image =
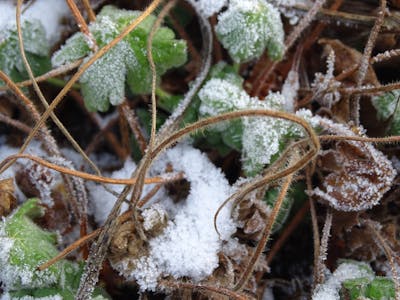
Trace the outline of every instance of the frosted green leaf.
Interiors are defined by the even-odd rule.
[[[134,61],[135,57],[125,41],[121,41],[107,53],[90,66],[88,70],[83,74],[80,80],[81,85],[81,89],[87,108],[92,111],[108,111],[111,102],[112,105],[118,105],[123,101],[125,93],[125,80],[127,71],[126,66],[127,60]]]
[[[373,106],[376,108],[378,117],[380,119],[388,122],[388,134],[399,135],[400,133],[400,90],[395,90],[384,94],[380,96],[373,97],[372,102]]]
[[[60,279],[62,273],[67,268],[71,268],[70,264],[64,261],[56,264],[43,271],[39,271],[36,269],[39,264],[43,263],[58,254],[55,244],[57,243],[57,238],[55,234],[44,231],[31,220],[44,214],[43,209],[38,205],[38,199],[31,199],[26,202],[12,215],[7,218],[0,226],[0,238],[1,242],[0,259],[0,280],[7,290],[16,290],[30,288],[43,288],[57,283]]]
[[[9,216],[0,223],[0,280],[3,290],[9,293],[12,299],[16,299],[27,296],[31,296],[35,298],[60,295],[61,299],[72,300],[78,287],[83,267],[66,260],[61,260],[43,271],[36,270],[38,266],[57,255],[58,251],[56,247],[57,241],[57,235],[42,229],[31,220],[43,216],[44,210],[39,204],[39,199],[30,199],[21,205],[13,214]],[[95,292],[99,294],[99,289]]]
[[[279,12],[273,5],[261,0],[250,0],[246,1],[236,0],[231,0],[227,10],[218,16],[218,23],[215,28],[218,38],[222,44],[228,51],[234,61],[238,63],[245,62],[260,57],[266,48],[271,59],[278,60],[282,58],[284,50],[284,32],[282,23]]]
[[[48,55],[49,49],[49,44],[46,37],[46,32],[42,24],[39,20],[34,19],[30,21],[24,21],[22,24],[22,34],[27,58],[35,75],[39,75],[47,72],[50,68],[50,63]],[[0,32],[0,69],[15,81],[19,81],[29,78],[27,73],[21,57],[20,50],[16,28],[10,28]]]
[[[151,89],[152,74],[147,57],[147,38],[156,19],[155,15],[150,15],[133,30],[125,39],[115,46],[115,50],[106,54],[84,73],[80,80],[85,103],[89,110],[107,111],[110,104],[117,105],[122,102],[125,94],[125,86],[127,85],[133,93],[138,94],[150,93]],[[173,31],[165,27],[161,27],[155,32],[152,51],[157,73],[157,81],[159,82],[162,75],[171,68],[183,65],[187,61],[186,44],[183,40],[177,40]],[[119,35],[125,27],[142,13],[138,11],[130,11],[110,6],[105,6],[98,15],[95,22],[91,23],[89,28],[99,47],[103,47]],[[75,33],[61,49],[54,54],[52,61],[55,66],[64,64],[86,56],[90,54],[88,39],[80,33]]]
[[[247,176],[255,176],[263,169],[265,165],[270,164],[284,148],[289,138],[295,138],[303,136],[303,131],[297,124],[281,119],[266,117],[245,117],[240,120],[225,122],[212,127],[215,131],[220,132],[223,140],[225,144],[232,148],[242,152],[242,166]],[[228,79],[213,78],[207,82],[199,92],[198,96],[201,101],[199,112],[200,116],[214,116],[231,111],[247,109],[263,109],[283,111],[283,97],[278,93],[270,93],[266,99],[261,101],[257,98],[250,97],[237,82],[233,81],[227,77]],[[297,114],[312,123],[312,116],[310,111],[302,110]]]
[[[87,44],[85,36],[81,32],[77,33],[67,40],[66,44],[61,47],[61,49],[54,53],[51,60],[54,66],[62,66],[60,65],[71,63],[79,59],[84,57],[90,53],[90,49],[88,44]]]
[[[381,299],[390,300],[395,300],[395,289],[393,280],[390,278],[378,276],[375,276],[370,268],[370,270],[373,276],[356,278],[345,280],[342,284],[342,288],[340,292],[341,296],[346,299],[353,300],[363,299],[378,300],[383,300]]]

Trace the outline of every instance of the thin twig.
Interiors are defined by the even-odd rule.
[[[262,233],[261,237],[253,254],[251,257],[249,262],[245,269],[242,273],[240,278],[232,290],[241,291],[245,286],[254,270],[261,255],[265,248],[271,234],[272,228],[279,213],[282,205],[286,196],[294,175],[294,173],[291,173],[285,178],[283,183],[279,194],[276,200],[271,213],[268,217],[268,219]]]
[[[370,65],[369,63],[372,51],[376,42],[378,35],[383,24],[387,4],[385,0],[380,0],[380,8],[374,25],[371,31],[366,45],[364,51],[360,64],[358,71],[356,84],[357,88],[361,87],[364,81],[368,69]],[[352,100],[351,98],[350,107],[350,117],[356,126],[359,126],[360,122],[359,118],[360,104],[360,96],[356,94]]]

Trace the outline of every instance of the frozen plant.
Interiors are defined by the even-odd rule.
[[[372,280],[374,276],[373,272],[369,265],[365,263],[352,261],[346,261],[339,265],[332,275],[327,279],[325,283],[318,285],[315,289],[312,296],[312,300],[341,300],[339,292],[343,283],[348,280],[358,278],[365,278],[369,280]]]
[[[218,38],[222,44],[228,51],[233,60],[237,63],[246,62],[260,57],[263,53],[267,48],[269,57],[274,60],[280,60],[284,52],[284,31],[279,11],[271,4],[265,1],[259,0],[249,0],[245,1],[237,0],[231,0],[226,11],[222,12],[218,17],[218,23],[215,28]]]
[[[22,35],[24,42],[27,58],[35,75],[43,74],[50,69],[49,48],[49,44],[46,35],[45,29],[39,20],[34,19],[30,21],[27,20],[22,23]],[[10,77],[13,81],[21,81],[29,77],[28,76],[21,56],[16,27],[13,28],[0,31],[0,69]]]
[[[152,14],[142,22],[125,38],[103,56],[95,62],[85,71],[80,80],[82,92],[87,108],[92,111],[107,111],[110,105],[117,105],[123,102],[125,92],[125,85],[127,85],[133,93],[140,94],[150,93],[152,74],[148,61],[146,48],[148,36],[156,19]],[[186,49],[186,43],[182,40],[177,40],[173,31],[166,27],[161,27],[156,32],[153,39],[152,52],[159,82],[161,75],[171,68],[180,66],[185,63],[187,58]],[[124,28],[140,15],[141,11],[130,11],[106,5],[97,16],[96,21],[90,24],[89,29],[99,47],[104,47],[120,34]],[[92,56],[89,39],[83,33],[78,32],[68,39],[65,45],[53,55],[52,62],[54,66],[58,66],[69,63],[84,57],[88,58]]]
[[[299,126],[288,121],[276,118],[264,117],[247,117],[233,121],[214,127],[215,130],[219,131],[223,134],[224,140],[235,146],[234,148],[242,152],[242,158],[243,168],[248,176],[254,176],[260,173],[264,166],[271,163],[275,157],[284,147],[289,138],[302,136],[303,134]],[[283,111],[284,98],[278,93],[270,93],[263,102],[257,98],[249,96],[238,83],[230,79],[211,78],[200,91],[198,95],[201,101],[199,112],[200,116],[214,116],[231,111],[249,109],[259,109],[278,110]],[[300,110],[296,114],[310,120],[312,119],[311,112],[304,110]]]

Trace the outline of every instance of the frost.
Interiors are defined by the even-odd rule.
[[[80,80],[85,103],[89,110],[95,110],[104,111],[108,110],[110,104],[117,105],[123,102],[126,84],[134,94],[145,94],[151,91],[152,74],[147,57],[147,38],[155,21],[156,17],[151,15],[142,22],[120,42],[102,57],[95,62],[83,75]],[[171,68],[180,66],[185,63],[187,58],[186,49],[186,43],[182,40],[177,40],[173,31],[165,27],[160,27],[154,35],[152,53],[157,72],[157,80],[161,81],[161,75]],[[116,8],[112,6],[105,6],[97,16],[96,21],[90,24],[89,28],[99,47],[104,47],[120,34],[124,28],[140,15],[140,11],[132,11]],[[52,62],[54,66],[58,66],[75,61],[77,59],[91,56],[89,41],[82,33],[78,32],[67,40],[65,45],[53,55]]]
[[[60,21],[63,17],[68,16],[70,12],[66,3],[64,0],[36,0],[27,6],[23,6],[21,20],[23,21],[40,21],[46,32],[46,38],[52,46],[58,40],[62,31],[62,26]],[[16,12],[15,1],[11,0],[4,0],[0,2],[0,27],[1,31],[8,29],[16,29]],[[46,13],[45,18],[43,15],[44,11]]]
[[[101,185],[93,183],[88,183],[87,185],[89,193],[91,200],[92,212],[94,216],[97,223],[101,225],[105,222],[114,205],[116,200],[115,196],[111,194],[107,191]],[[131,175],[136,168],[136,164],[132,160],[128,159],[125,162],[123,167],[119,170],[113,172],[110,177],[113,178],[130,178]],[[119,193],[123,190],[123,185],[108,185],[108,187]],[[123,203],[121,211],[125,211],[128,207],[127,203]]]
[[[242,156],[243,168],[247,175],[253,176],[260,172],[265,165],[271,163],[273,156],[283,149],[285,141],[288,137],[298,137],[303,136],[303,130],[297,125],[285,120],[267,117],[245,117],[240,120],[236,120],[219,124],[213,128],[221,133],[224,141],[228,145],[238,150],[242,150]],[[259,109],[278,110],[282,111],[285,100],[281,94],[277,93],[270,93],[264,101],[249,96],[238,84],[226,79],[214,78],[207,82],[199,92],[198,95],[201,101],[199,112],[200,116],[214,116],[231,111],[247,109]],[[312,118],[311,112],[306,110],[301,110],[296,114],[310,122]]]
[[[245,62],[260,57],[266,48],[270,57],[275,60],[281,60],[284,50],[284,35],[283,26],[279,12],[273,5],[260,0],[250,0],[246,1],[236,0],[232,0],[229,4],[228,9],[218,16],[218,23],[215,28],[218,37],[222,44],[229,52],[234,61],[238,63]]]
[[[389,160],[381,152],[374,148],[371,144],[354,141],[343,141],[337,144],[336,149],[330,152],[335,157],[331,164],[334,166],[332,171],[324,178],[323,189],[315,188],[312,193],[317,196],[326,201],[337,210],[346,211],[358,211],[368,209],[379,203],[384,193],[389,190],[396,175],[396,171]],[[320,117],[315,117],[324,129],[331,133],[343,136],[357,136],[354,132],[345,126]]]
[[[346,262],[339,265],[338,267],[329,279],[323,284],[318,285],[315,290],[312,297],[313,300],[340,300],[339,291],[343,282],[350,279],[359,278],[364,277],[372,279],[374,275],[371,269],[368,264],[362,263],[351,262]]]
[[[400,111],[399,107],[400,97],[400,90],[396,90],[389,92],[382,95],[373,97],[371,102],[377,111],[378,118],[385,121],[390,121],[388,131],[389,134],[398,135],[400,134]]]
[[[126,42],[122,41],[114,47],[107,53],[90,66],[88,70],[83,74],[80,80],[82,93],[84,97],[86,106],[91,111],[99,110],[100,111],[107,111],[110,104],[117,105],[123,102],[125,93],[125,78],[127,74],[126,64],[130,62],[134,64],[135,60],[133,53]]]
[[[331,51],[327,59],[327,71],[325,75],[316,72],[314,81],[311,85],[314,91],[316,100],[322,105],[328,107],[329,109],[340,100],[340,93],[336,90],[340,87],[341,83],[335,80],[334,72],[335,60],[335,52]]]
[[[133,262],[128,258],[114,266],[126,277],[137,280],[142,290],[148,289],[154,290],[157,284],[157,277],[170,275],[176,278],[189,277],[196,281],[200,280],[211,274],[218,265],[218,253],[222,247],[222,242],[219,238],[213,226],[213,217],[218,208],[231,193],[231,188],[221,171],[214,166],[203,153],[187,145],[179,145],[164,154],[155,164],[152,170],[164,170],[168,163],[173,165],[176,172],[183,171],[191,186],[189,195],[184,203],[178,204],[169,203],[168,205],[179,207],[179,209],[168,208],[170,220],[161,235],[149,240],[150,252],[148,256],[137,259]],[[223,209],[218,219],[218,227],[222,240],[228,240],[237,228],[230,217],[230,206]],[[134,269],[130,270],[129,265],[137,265]],[[164,205],[163,201],[160,205]]]
[[[218,12],[227,4],[227,0],[193,0],[194,3],[199,10],[201,12],[202,12],[205,17],[209,17]]]
[[[35,19],[30,21],[24,21],[22,24],[22,32],[27,58],[30,63],[34,74],[41,74],[47,71],[50,67],[50,65],[48,57],[49,45],[47,41],[44,28],[40,21]],[[21,57],[16,29],[12,28],[0,32],[0,69],[14,80],[19,81],[27,77],[27,75],[23,61]]]
[[[25,288],[40,288],[49,286],[57,282],[61,271],[65,267],[61,262],[43,271],[36,270],[37,265],[46,261],[56,255],[58,252],[54,245],[57,239],[55,235],[42,230],[29,219],[43,214],[43,210],[37,206],[37,199],[32,199],[24,204],[12,215],[7,218],[0,226],[0,270],[0,280],[3,284],[3,288],[7,291],[17,290]]]

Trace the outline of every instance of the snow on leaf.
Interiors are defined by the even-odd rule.
[[[349,261],[343,263],[339,265],[335,271],[328,280],[324,283],[318,285],[314,291],[312,296],[312,300],[340,300],[339,291],[343,282],[350,279],[359,278],[365,278],[372,279],[374,276],[373,272],[369,265],[365,263],[353,261]]]
[[[57,241],[56,235],[42,230],[36,224],[32,222],[31,218],[37,217],[43,215],[43,209],[39,207],[37,199],[31,199],[26,202],[12,215],[7,218],[0,226],[0,238],[1,242],[0,247],[0,268],[1,266],[0,279],[4,288],[9,291],[27,288],[40,288],[49,286],[55,284],[60,278],[60,270],[64,268],[63,263],[58,263],[50,267],[44,271],[37,271],[37,266],[55,256],[58,252],[54,245]]]
[[[222,240],[229,240],[237,228],[231,219],[229,206],[223,209],[218,220],[218,228],[221,234],[221,241],[215,230],[213,223],[213,217],[218,208],[232,191],[230,186],[221,171],[214,166],[204,154],[188,145],[179,145],[169,150],[156,162],[151,172],[163,171],[169,163],[174,166],[174,171],[178,172],[183,171],[190,184],[190,193],[184,201],[176,204],[171,200],[165,199],[156,205],[164,206],[169,215],[169,220],[163,232],[159,235],[149,240],[150,249],[148,256],[143,253],[141,258],[130,258],[126,256],[118,263],[114,263],[114,267],[129,279],[136,279],[142,290],[155,290],[160,275],[171,276],[176,278],[187,277],[197,281],[209,276],[218,265],[218,252],[222,250]]]
[[[274,6],[264,1],[258,0],[240,1],[242,0],[232,0],[229,4],[228,9],[218,16],[218,23],[215,28],[218,37],[222,44],[228,51],[235,62],[239,63],[244,62],[260,57],[266,48],[269,55],[273,60],[281,60],[284,50],[284,35],[283,26],[279,12]]]
[[[30,21],[24,21],[22,24],[22,32],[25,49],[27,56],[34,74],[39,75],[46,72],[50,69],[50,64],[48,56],[49,48],[49,44],[47,40],[45,30],[42,24],[39,20],[34,19]],[[28,78],[26,70],[21,57],[16,28],[4,29],[0,34],[0,69],[14,80],[19,81]]]
[[[281,119],[266,117],[245,117],[240,120],[236,120],[216,125],[212,128],[221,133],[222,137],[226,144],[237,150],[241,150],[242,156],[243,169],[248,176],[254,176],[260,172],[265,165],[271,163],[274,156],[282,150],[288,137],[298,137],[303,136],[303,132],[298,125]],[[198,93],[201,103],[199,110],[200,116],[214,116],[231,111],[246,109],[256,109],[283,110],[284,99],[280,93],[270,93],[264,101],[261,101],[257,98],[251,98],[235,80],[231,80],[228,76],[228,79],[213,78],[208,81]],[[312,119],[312,113],[306,110],[299,110],[297,115],[304,118],[311,123],[315,123]]]
[[[135,58],[132,52],[126,42],[122,41],[111,49],[102,57],[94,62],[84,74],[82,75],[80,80],[82,93],[85,100],[86,107],[92,111],[108,111],[111,102],[112,105],[117,105],[123,102],[125,93],[125,79],[127,72],[126,65],[127,61],[134,62]]]
[[[399,109],[400,103],[400,90],[396,90],[389,92],[382,95],[373,97],[371,102],[377,111],[378,118],[385,121],[390,120],[388,134],[399,135],[400,133],[400,107]]]
[[[71,63],[79,59],[84,57],[90,53],[90,49],[88,44],[83,33],[77,33],[67,40],[66,44],[61,47],[61,49],[54,53],[51,60],[54,66],[59,66],[65,64]]]
[[[205,17],[209,17],[218,12],[227,4],[227,0],[195,0],[193,1],[197,8],[202,12]]]
[[[153,24],[156,18],[151,15],[142,22],[123,40],[101,58],[96,61],[84,74],[80,80],[85,103],[89,110],[107,111],[110,104],[117,105],[121,103],[125,94],[125,85],[126,83],[132,92],[138,94],[149,93],[151,89],[151,81],[152,75],[147,56],[147,39]],[[167,70],[174,67],[178,67],[185,63],[187,58],[186,49],[186,43],[182,40],[177,40],[172,30],[162,26],[156,31],[153,41],[152,53],[156,68],[158,81]],[[120,32],[139,15],[140,11],[130,11],[106,5],[98,15],[96,21],[90,24],[89,28],[99,47],[103,47],[117,37]],[[53,55],[52,63],[56,66],[71,62],[90,54],[88,40],[80,33],[75,33],[62,48]]]
[[[327,202],[337,210],[346,211],[358,211],[368,209],[378,204],[384,193],[389,190],[393,182],[396,172],[391,163],[384,155],[370,144],[354,141],[341,141],[336,144],[336,150],[329,151],[328,155],[334,155],[334,161],[329,156],[325,158],[323,152],[321,156],[322,168],[329,173],[327,174],[321,188],[315,188],[312,193]],[[322,118],[318,118],[321,126],[330,133],[345,136],[357,136],[353,131],[341,124],[335,123],[327,119]]]

